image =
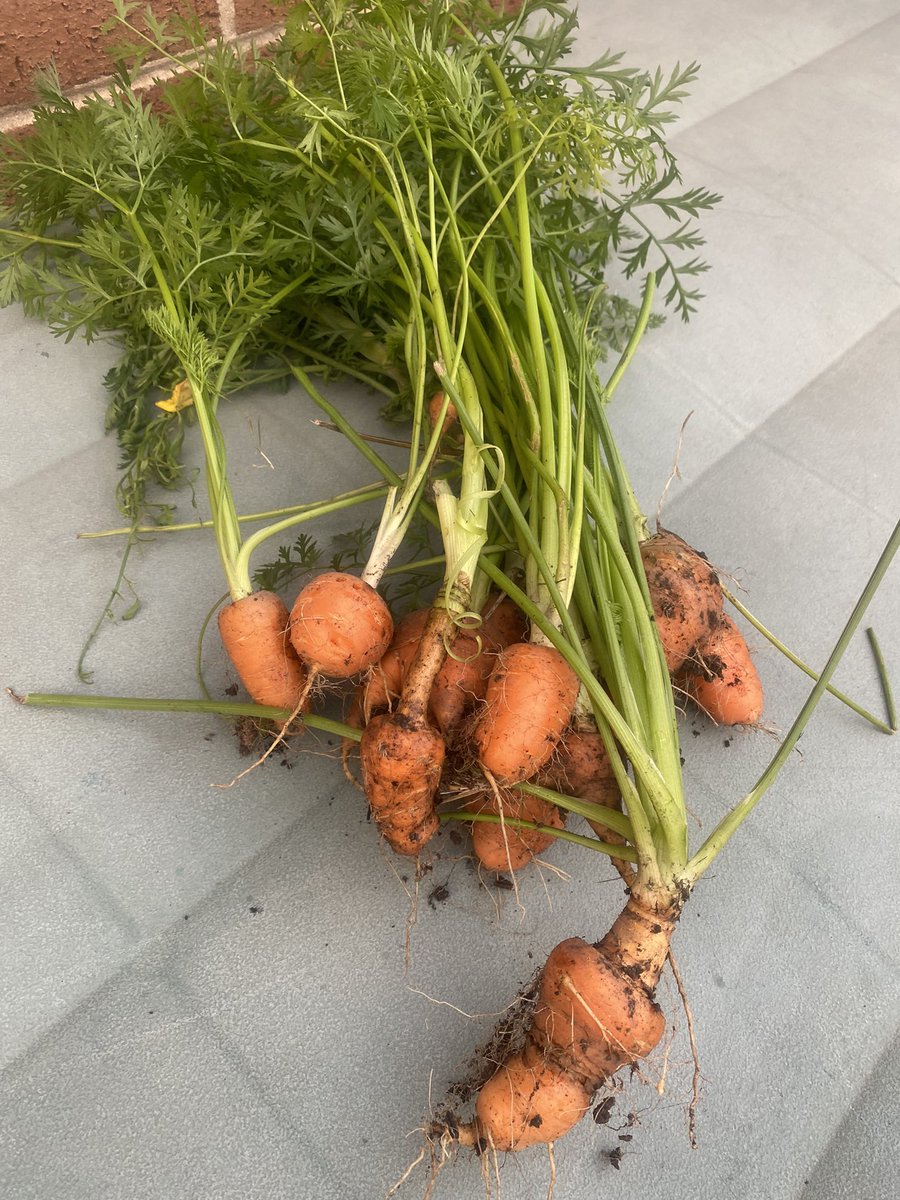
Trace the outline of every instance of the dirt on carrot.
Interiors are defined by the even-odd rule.
[[[691,661],[684,673],[685,689],[698,706],[715,722],[721,725],[756,724],[762,715],[763,705],[763,691],[759,676],[743,634],[729,616],[723,616],[715,630],[697,646]]]
[[[531,779],[550,759],[571,718],[579,690],[578,678],[558,651],[551,647],[533,643],[515,643],[501,653],[488,683],[483,706],[473,733],[473,741],[480,764],[502,785]]]
[[[682,902],[671,897],[654,899],[632,895],[603,941],[591,945],[578,937],[562,941],[549,955],[540,976],[534,1008],[520,1044],[514,1047],[478,1091],[473,1119],[455,1123],[454,1138],[462,1145],[504,1151],[553,1142],[571,1129],[587,1113],[596,1090],[623,1067],[641,1061],[657,1046],[665,1029],[665,1018],[654,996]]]
[[[660,639],[670,673],[677,673],[693,653],[698,643],[717,627],[723,616],[723,600],[717,574],[706,559],[678,536],[667,531],[661,531],[641,544],[641,553]]]

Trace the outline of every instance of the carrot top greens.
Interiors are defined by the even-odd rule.
[[[588,334],[598,358],[624,343],[635,310],[605,278],[655,269],[675,309],[685,318],[696,304],[699,238],[692,219],[717,198],[704,189],[683,189],[662,133],[696,72],[694,64],[665,76],[623,67],[615,54],[582,68],[568,65],[576,17],[563,3],[532,4],[540,27],[485,19],[485,5],[474,2],[412,6],[392,0],[360,12],[341,2],[296,6],[281,42],[263,52],[207,44],[202,29],[179,17],[163,20],[116,0],[124,63],[109,101],[93,99],[76,109],[51,75],[40,81],[34,133],[23,141],[6,141],[0,181],[9,202],[0,219],[0,304],[17,300],[63,336],[111,340],[122,347],[120,362],[109,372],[107,422],[124,451],[118,502],[129,520],[146,517],[150,482],[170,487],[181,479],[180,446],[191,409],[165,415],[147,402],[162,399],[185,377],[175,349],[147,315],[158,308],[206,341],[218,360],[210,386],[214,398],[257,383],[288,380],[285,349],[313,373],[348,372],[380,393],[388,410],[408,419],[412,386],[405,366],[406,320],[384,302],[398,268],[376,221],[404,248],[402,223],[344,153],[343,135],[365,131],[368,162],[379,143],[396,147],[398,179],[425,180],[424,161],[433,154],[437,177],[452,193],[467,247],[481,233],[486,249],[503,241],[486,181],[506,170],[502,105],[479,58],[488,47],[523,100],[534,240],[539,253],[563,265],[575,295],[584,299],[599,289]],[[140,62],[170,57],[186,40],[188,74],[165,89],[164,108],[150,108],[128,81]],[[499,253],[487,286],[502,297],[512,264]],[[155,499],[152,512],[171,520],[169,503]],[[471,38],[458,32],[466,19],[478,32]],[[439,253],[455,253],[445,230]],[[405,49],[395,32],[410,28]],[[419,69],[407,71],[411,52]]]

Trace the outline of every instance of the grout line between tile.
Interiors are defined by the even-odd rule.
[[[712,121],[753,97],[761,94],[796,74],[800,74],[811,66],[859,39],[870,35],[874,30],[900,20],[900,5],[894,14],[883,18],[847,37],[778,76],[728,102],[720,108],[673,135],[669,144],[676,145],[679,138],[701,127],[706,123]]]
[[[870,1088],[872,1079],[888,1071],[891,1057],[900,1057],[900,1033],[895,1032],[890,1041],[885,1044],[877,1058],[866,1073],[848,1095],[845,1092],[845,1103],[840,1118],[830,1131],[830,1135],[821,1150],[807,1170],[808,1178],[795,1200],[815,1200],[819,1193],[813,1193],[806,1190],[806,1184],[816,1184],[820,1168],[826,1165],[826,1160],[831,1156],[833,1148],[840,1138],[844,1130],[851,1126],[857,1115],[861,1099]],[[829,1191],[835,1198],[838,1193],[831,1187]]]
[[[749,430],[743,438],[723,454],[706,465],[701,472],[693,477],[673,500],[673,505],[687,496],[691,490],[701,484],[710,472],[719,468],[721,464],[740,451],[749,439],[758,438],[769,448],[774,448],[773,440],[767,438],[766,429],[788,407],[800,398],[827,376],[838,370],[845,361],[874,333],[900,314],[900,302],[883,319],[871,327],[859,338],[839,354],[821,370],[768,414],[761,424]],[[807,463],[800,463],[804,469],[809,469]]]
[[[20,1050],[4,1063],[0,1063],[0,1076],[13,1068],[23,1067],[33,1055],[40,1053],[41,1046],[74,1020],[91,1002],[95,994],[135,967],[141,958],[163,948],[166,940],[183,923],[183,914],[179,913],[166,925],[131,942],[124,955],[120,956],[105,972],[101,970],[58,1018],[36,1030],[33,1036],[25,1040]],[[267,841],[233,864],[228,873],[217,878],[192,903],[191,914],[207,904],[220,891],[229,888],[240,875],[249,870],[256,861],[269,853],[276,843],[292,836],[294,830],[308,818],[308,812],[298,813],[294,820],[278,828]],[[184,988],[179,977],[167,966],[159,972],[169,988],[186,1001],[198,1006],[199,1014],[207,1026],[211,1026],[210,1016],[203,1008],[202,1001]],[[38,817],[42,829],[46,829],[46,823]]]
[[[840,243],[845,250],[859,262],[867,266],[884,280],[895,287],[900,287],[900,275],[886,269],[883,264],[872,259],[861,251],[838,238],[834,231],[826,227],[812,214],[782,199],[757,180],[750,182],[723,167],[715,161],[711,161],[692,149],[679,156],[679,162],[689,160],[698,164],[710,172],[716,172],[726,180],[730,180],[740,187],[752,189],[758,195],[774,202],[784,211],[780,214],[756,214],[769,216],[776,221],[783,219],[784,214],[792,215],[820,233],[824,237]]]

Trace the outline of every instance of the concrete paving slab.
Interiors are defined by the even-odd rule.
[[[231,727],[213,717],[101,712],[60,715],[8,707],[8,737],[4,751],[8,793],[28,795],[36,821],[52,833],[55,845],[102,890],[128,930],[128,940],[99,938],[70,981],[62,964],[56,987],[31,998],[18,1019],[31,1038],[80,1000],[88,983],[99,984],[128,958],[135,942],[159,932],[191,908],[226,873],[289,827],[311,797],[334,790],[333,744],[321,741],[322,756],[310,756],[302,789],[280,761],[234,790],[219,790],[251,761],[237,756]],[[0,658],[4,686],[53,691],[91,690],[75,676],[79,649],[106,606],[122,555],[122,539],[76,541],[76,530],[115,527],[121,520],[111,500],[118,451],[111,439],[97,439],[97,405],[85,406],[77,413],[77,430],[93,431],[94,441],[31,473],[2,492],[10,595],[44,597],[49,580],[66,580],[63,593],[54,581],[53,629],[27,604],[10,609]],[[195,648],[200,625],[223,590],[221,571],[209,531],[147,538],[132,553],[117,617],[138,597],[142,609],[132,621],[102,622],[96,645],[85,663],[95,692],[117,695],[196,697]],[[347,453],[338,435],[312,430],[320,444],[315,472],[302,471],[315,407],[294,397],[234,404],[222,415],[232,455],[235,492],[252,512],[279,502],[272,473],[284,479],[283,503],[309,501],[371,481],[372,468]],[[213,649],[205,655],[207,685],[220,697],[235,681]],[[381,428],[370,398],[357,392],[341,401],[361,427]],[[316,524],[323,549],[347,521],[339,516]],[[178,493],[179,517],[194,518],[189,492]],[[29,901],[20,908],[25,946],[30,945]],[[92,351],[76,345],[86,375]],[[29,877],[36,887],[43,869],[37,863]],[[188,455],[188,472],[196,468],[196,446]],[[94,379],[95,398],[103,398],[98,379]],[[17,924],[10,935],[18,954]],[[23,1049],[17,1040],[8,1053]],[[364,519],[357,509],[351,523]]]
[[[862,257],[896,283],[900,277],[900,240],[895,217],[895,199],[900,189],[900,162],[895,150],[898,139],[896,112],[884,99],[900,91],[900,15],[883,21],[776,80],[730,107],[726,121],[697,125],[676,137],[677,148],[761,191]],[[833,284],[844,284],[838,272]]]
[[[66,342],[52,333],[41,320],[26,317],[18,308],[4,312],[4,334],[0,347],[0,377],[5,381],[4,434],[0,442],[0,490],[18,483],[36,471],[57,464],[81,447],[93,441],[102,422],[103,404],[97,404],[97,380],[116,360],[118,353],[111,347],[99,343],[87,357],[80,344]],[[39,413],[32,400],[35,393],[45,402]],[[21,381],[17,390],[9,386],[10,381]],[[85,421],[85,411],[92,411],[92,420]]]
[[[108,962],[120,963],[134,945],[138,934],[126,912],[120,909],[76,853],[36,813],[31,798],[3,771],[0,775],[0,832],[3,848],[3,870],[0,874],[0,907],[7,914],[3,939],[3,970],[0,974],[0,1069],[25,1051],[42,1031],[64,1016],[72,1005],[91,993]]]
[[[108,1200],[127,1196],[137,1200],[170,1200],[175,1196],[223,1200],[311,1195],[307,1185],[314,1177],[322,1190],[330,1185],[321,1163],[310,1160],[292,1129],[286,1127],[248,1081],[241,1063],[233,1059],[201,1017],[152,969],[136,969],[97,991],[89,1003],[42,1043],[38,1052],[16,1064],[0,1080],[5,1129],[0,1178],[3,1194],[22,1200],[57,1200],[87,1193]]]
[[[632,470],[640,501],[653,508],[670,471],[681,424],[692,408],[696,411],[685,433],[687,462],[693,467],[692,441],[713,455],[728,449],[842,357],[900,307],[900,289],[883,271],[861,258],[839,238],[822,231],[755,186],[698,163],[682,152],[679,158],[688,187],[702,180],[726,196],[722,204],[704,217],[705,254],[714,267],[701,281],[702,313],[686,327],[671,315],[664,326],[647,334],[642,350],[644,365],[623,380],[613,401],[612,420]],[[640,388],[648,374],[657,396],[646,421],[631,420],[630,413],[643,414]],[[644,452],[648,429],[660,429],[649,455]]]
[[[594,13],[591,3],[581,3],[582,32],[579,44],[588,58],[610,49],[625,51],[625,64],[669,69],[676,63],[699,61],[703,69],[685,106],[681,129],[698,124],[749,95],[807,65],[866,30],[875,29],[899,13],[895,0],[868,0],[850,5],[833,0],[811,6],[803,0],[776,3],[771,0],[748,0],[738,12],[712,0],[701,0],[676,6],[653,0],[637,8],[626,0],[612,0]]]
[[[892,1200],[900,1191],[900,1159],[896,1152],[895,1098],[900,1087],[900,1045],[896,1039],[887,1050],[867,1081],[863,1094],[855,1098],[850,1105],[846,1117],[825,1154],[806,1182],[803,1197],[818,1200],[855,1200],[863,1186],[869,1200]]]
[[[788,461],[793,461],[858,502],[867,512],[889,519],[900,509],[900,472],[877,452],[880,445],[900,446],[900,406],[892,402],[900,372],[900,312],[895,312],[852,348],[835,366],[819,377],[759,428],[756,435]]]

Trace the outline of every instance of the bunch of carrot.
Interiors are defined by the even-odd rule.
[[[655,1047],[665,1025],[654,995],[681,910],[703,868],[689,856],[671,671],[717,720],[755,721],[761,710],[759,684],[747,655],[737,660],[727,647],[729,628],[715,574],[700,556],[670,534],[640,541],[633,494],[606,421],[605,407],[650,318],[653,276],[619,366],[604,386],[591,368],[588,328],[591,301],[573,305],[572,278],[536,237],[534,191],[541,192],[545,132],[532,127],[527,86],[513,90],[500,66],[504,44],[476,39],[452,13],[433,7],[428,18],[465,69],[447,73],[438,89],[418,18],[386,2],[366,14],[335,14],[327,29],[311,17],[304,31],[338,49],[316,60],[312,78],[285,78],[286,91],[317,131],[318,158],[269,130],[268,150],[292,159],[303,177],[348,174],[379,198],[375,225],[395,272],[378,285],[378,310],[407,325],[403,360],[415,395],[412,445],[427,437],[428,487],[413,489],[440,529],[446,574],[432,607],[401,622],[388,644],[380,621],[370,640],[378,649],[354,701],[363,788],[378,828],[396,852],[418,857],[439,826],[438,803],[461,780],[480,780],[461,818],[473,821],[475,854],[495,870],[519,868],[561,831],[560,807],[575,806],[601,832],[594,845],[618,862],[630,891],[624,911],[595,946],[572,938],[553,951],[542,973],[537,1007],[524,1041],[479,1092],[472,1121],[442,1128],[437,1136],[504,1150],[554,1140],[581,1118],[599,1084]],[[363,57],[383,47],[386,36],[405,69],[391,84],[392,116],[403,132],[389,145],[339,106],[344,87]],[[498,166],[487,167],[475,129],[449,127],[447,113],[465,112],[473,79],[490,103]],[[428,435],[420,433],[430,361],[442,397]],[[323,640],[338,607],[326,599],[320,615]],[[453,430],[456,446],[437,461],[435,445]],[[299,600],[291,619],[291,637],[305,611]],[[357,672],[361,659],[348,654],[345,675]],[[312,650],[305,659],[315,671],[324,654]],[[502,304],[493,280],[507,281]]]
[[[230,600],[218,618],[222,642],[251,698],[287,725],[312,718],[320,679],[352,682],[346,738],[359,743],[361,781],[377,828],[396,852],[418,858],[445,819],[470,823],[474,853],[488,870],[518,870],[562,836],[612,858],[628,887],[623,911],[595,943],[568,938],[551,952],[541,972],[532,1019],[521,1040],[481,1089],[469,1120],[448,1119],[430,1131],[436,1142],[506,1150],[555,1141],[583,1116],[600,1084],[653,1050],[665,1025],[655,994],[680,914],[697,882],[775,777],[827,682],[826,671],[770,769],[692,855],[689,848],[676,716],[678,696],[687,695],[717,722],[755,724],[763,711],[760,682],[742,636],[726,612],[717,573],[700,553],[666,530],[649,536],[605,412],[651,318],[655,283],[671,270],[669,298],[690,306],[671,260],[646,277],[640,308],[611,301],[602,277],[592,274],[588,248],[628,216],[596,195],[618,173],[653,194],[678,175],[661,137],[652,82],[643,109],[635,80],[609,60],[594,67],[607,92],[583,86],[585,74],[560,65],[575,18],[553,0],[494,5],[495,17],[477,0],[303,5],[293,14],[283,52],[256,64],[259,107],[239,112],[244,94],[213,52],[194,69],[206,102],[227,114],[215,152],[217,179],[240,183],[245,200],[283,204],[283,222],[305,219],[304,257],[328,273],[318,295],[312,271],[297,341],[281,332],[270,348],[382,477],[360,498],[381,498],[385,512],[361,576],[330,570],[306,585],[289,609],[279,596],[252,587],[248,561],[263,541],[311,514],[294,513],[243,541],[216,414],[224,370],[172,287],[146,322],[174,355],[191,392],[206,456],[209,504]],[[311,382],[312,361],[367,376],[375,357],[385,377],[404,380],[410,422],[409,463],[399,475],[347,423]],[[394,618],[377,590],[416,513],[438,530],[443,577],[429,608]],[[613,315],[631,318],[613,371],[597,375],[598,344]],[[570,261],[559,254],[553,217],[583,226],[584,239]],[[548,16],[555,61],[543,60],[523,21]],[[365,258],[346,254],[340,214],[352,210],[353,235],[365,239]],[[588,820],[593,838],[564,829],[568,811]],[[377,356],[359,329],[389,331]],[[288,285],[272,295],[270,310],[297,299]]]

